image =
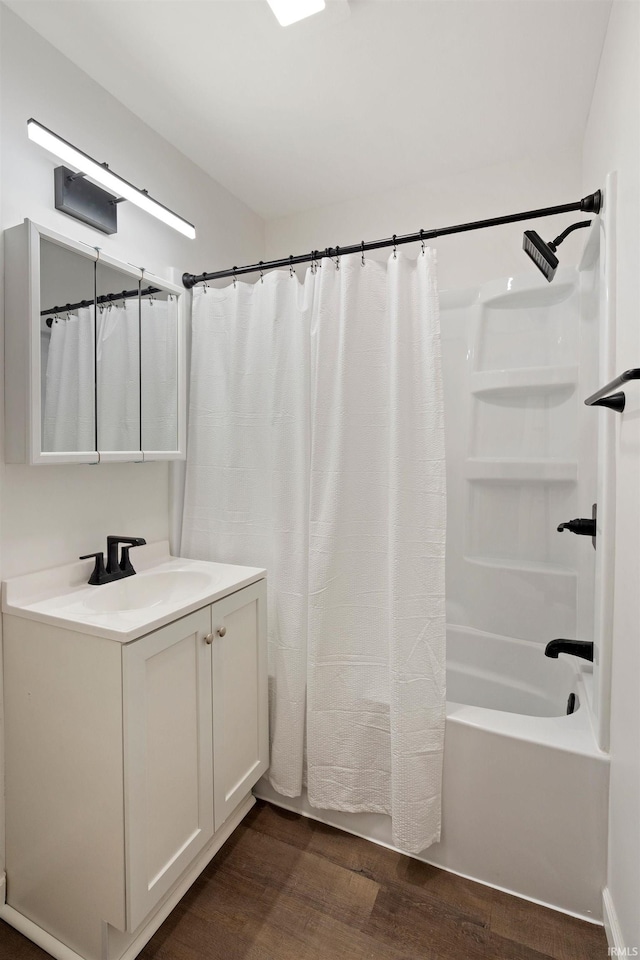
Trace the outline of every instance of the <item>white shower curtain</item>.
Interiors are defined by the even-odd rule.
[[[121,301],[117,301],[97,311],[97,357],[98,449],[105,451],[134,451],[140,449],[140,396],[139,305],[136,298]]]
[[[177,367],[178,359],[177,354],[178,302],[176,297],[170,295],[166,300],[143,298],[140,303],[141,370],[140,377],[142,420],[142,448],[147,451],[174,450],[177,446],[177,414],[178,402]]]
[[[52,324],[46,363],[43,411],[43,449],[49,452],[94,450],[96,441],[94,417],[95,401],[94,378],[97,365],[98,449],[105,451],[139,451],[141,443],[140,416],[141,405],[144,415],[143,450],[171,450],[177,446],[177,342],[175,334],[178,317],[176,300],[132,299],[112,303],[96,312],[97,344],[94,363],[94,308],[83,308],[68,317],[55,319]]]
[[[444,716],[444,593],[445,497],[443,412],[435,254],[428,250],[414,262],[392,256],[386,264],[343,257],[338,271],[328,260],[316,275],[308,270],[302,287],[287,274],[269,273],[263,283],[194,292],[190,426],[182,551],[187,556],[263,565],[268,568],[272,786],[286,796],[300,795],[305,779],[311,805],[347,811],[370,811],[391,814],[394,842],[406,852],[418,852],[439,838]]]
[[[51,327],[44,388],[42,429],[43,435],[43,452],[87,451],[95,449],[94,396],[94,337],[93,308],[81,308],[74,314],[64,318],[54,318]]]
[[[140,448],[139,412],[140,401],[138,301],[130,300],[98,310],[96,319],[97,343],[94,359],[94,308],[82,308],[67,318],[53,320],[47,362],[43,425],[44,451],[94,450],[96,443],[94,415],[96,392],[98,404],[98,450],[135,450]],[[97,366],[97,392],[94,387]]]

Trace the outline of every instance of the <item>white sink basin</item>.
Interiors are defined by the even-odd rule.
[[[124,579],[97,586],[87,584],[93,564],[86,560],[21,576],[5,581],[2,586],[2,610],[4,614],[18,616],[81,632],[126,643],[265,577],[266,571],[259,568],[174,557],[170,556],[168,542],[160,541],[131,549],[131,558],[137,573]]]
[[[92,592],[82,598],[82,604],[88,611],[99,613],[116,612],[146,608],[187,600],[202,593],[215,580],[210,575],[198,571],[180,570],[171,571],[153,572],[133,576],[108,584],[94,587]]]

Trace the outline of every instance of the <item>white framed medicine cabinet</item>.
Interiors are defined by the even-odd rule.
[[[5,458],[8,463],[48,464],[184,459],[186,444],[185,288],[116,260],[98,250],[27,221],[5,231]]]

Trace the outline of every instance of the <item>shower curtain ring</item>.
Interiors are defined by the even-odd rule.
[[[263,275],[263,268],[262,270],[263,265],[263,261],[259,261],[260,269],[260,282],[262,283],[264,282]]]
[[[336,252],[336,270],[340,270],[340,256],[339,252],[340,248],[337,244],[335,248]]]
[[[208,285],[205,279],[203,282],[203,293],[206,294],[208,289]]]
[[[294,279],[295,273],[293,266],[293,255],[290,255],[289,259],[290,263],[290,277]]]
[[[234,289],[236,288],[237,284],[237,279],[236,272],[237,268],[235,264],[233,267],[233,285]]]
[[[396,236],[394,233],[393,238],[393,258],[397,260],[397,249]]]
[[[361,241],[361,264],[363,268],[365,265],[364,245],[364,241]]]
[[[422,256],[425,256],[425,242],[423,236],[423,229],[420,229],[420,233],[421,247],[421,252]]]

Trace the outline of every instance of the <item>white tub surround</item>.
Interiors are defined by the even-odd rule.
[[[0,906],[0,916],[60,960],[132,960],[251,807],[251,788],[268,766],[266,638],[266,585],[264,570],[170,558],[167,542],[131,549],[136,575],[100,586],[86,585],[92,563],[85,562],[6,581],[3,592],[6,776],[6,900]]]
[[[493,634],[544,643],[559,636],[595,642],[593,705],[600,747],[607,749],[610,625],[602,615],[610,602],[611,546],[614,516],[606,476],[613,460],[608,439],[615,424],[581,402],[607,379],[611,319],[609,313],[611,254],[603,245],[603,219],[592,216],[592,227],[583,231],[584,251],[578,268],[560,268],[551,284],[534,271],[486,283],[478,288],[441,294],[448,477],[447,596],[448,622]],[[559,524],[577,517],[591,517],[593,503],[598,503],[597,551],[588,538],[556,531]],[[612,201],[612,186],[608,177],[603,194]]]
[[[448,477],[447,598],[448,622],[503,636],[518,637],[543,644],[555,637],[575,637],[579,554],[593,551],[586,539],[556,532],[559,523],[577,516],[590,516],[596,488],[579,491],[580,432],[579,345],[580,341],[579,276],[576,270],[561,267],[550,285],[531,267],[531,273],[489,282],[464,294],[455,292],[442,294],[442,318]]]

